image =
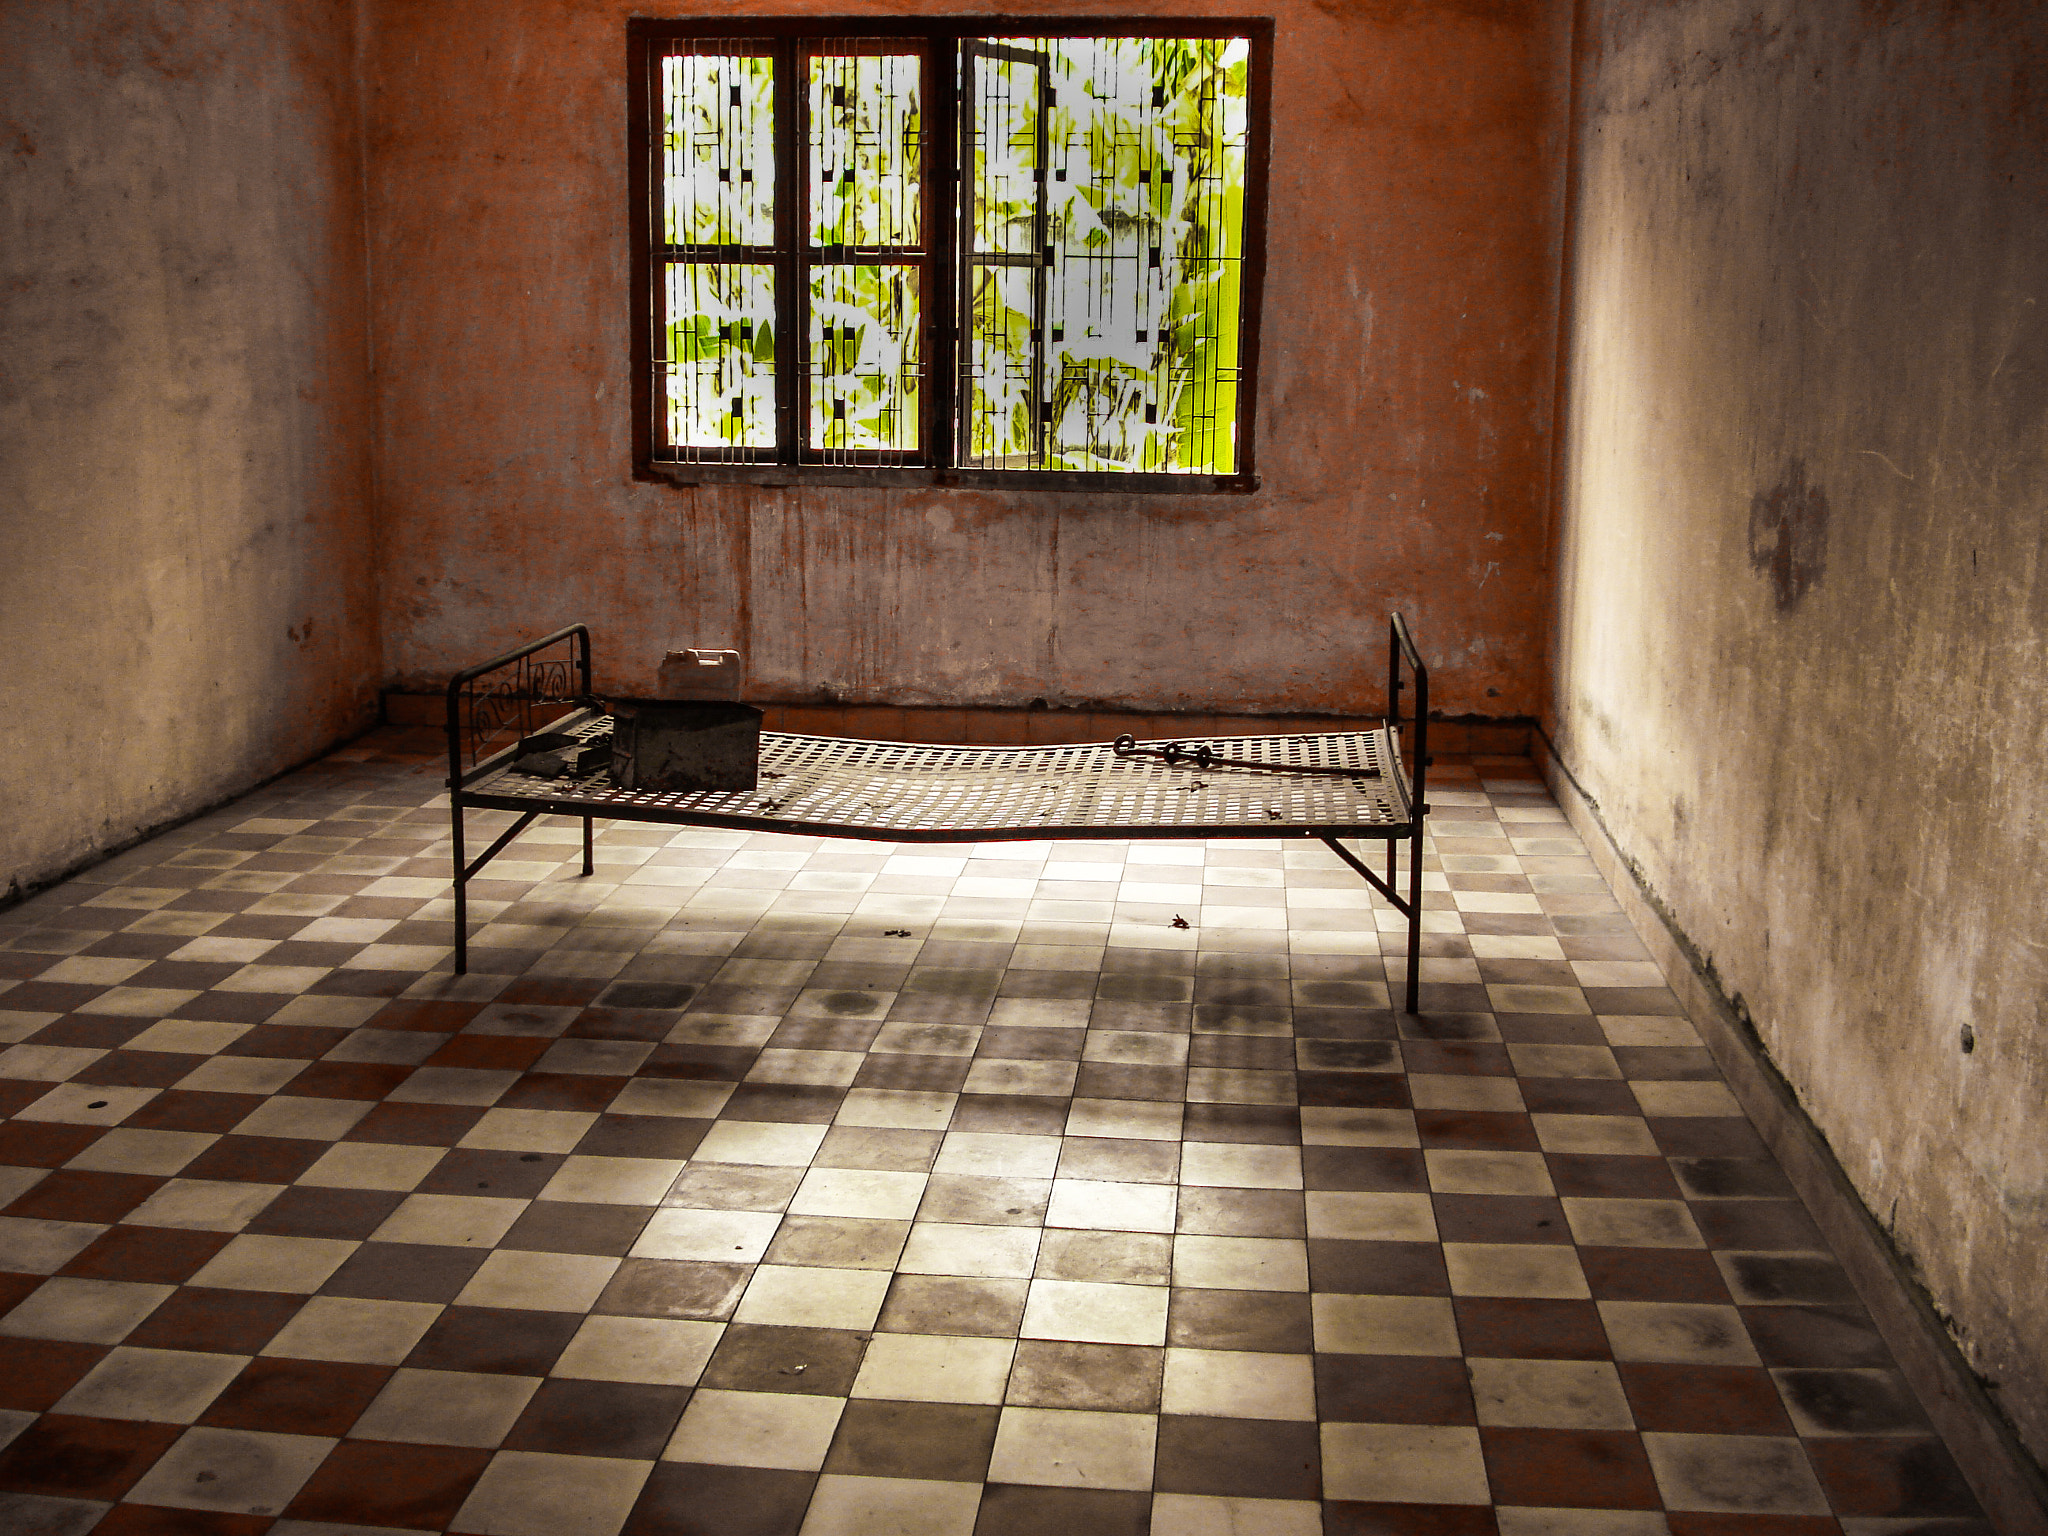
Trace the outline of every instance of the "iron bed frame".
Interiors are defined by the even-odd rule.
[[[1418,1010],[1429,676],[1402,615],[1390,615],[1386,708],[1381,726],[1364,732],[1219,738],[1220,749],[1173,740],[1007,747],[934,746],[763,732],[759,789],[751,791],[662,792],[621,789],[602,770],[553,780],[512,772],[523,743],[539,731],[599,739],[609,726],[605,707],[593,690],[589,628],[576,623],[454,675],[446,689],[456,973],[468,970],[467,884],[536,818],[551,814],[582,819],[584,876],[592,874],[595,818],[909,843],[1100,839],[1318,838],[1407,918],[1406,1011]],[[518,818],[475,858],[467,857],[465,811],[508,810]],[[1386,843],[1385,877],[1340,842],[1341,837]],[[1412,690],[1413,771],[1405,769],[1400,746],[1402,694]],[[1406,841],[1409,852],[1405,894],[1400,888],[1396,849]]]

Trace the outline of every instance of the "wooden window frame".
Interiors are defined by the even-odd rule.
[[[989,15],[946,18],[852,16],[629,20],[627,65],[629,224],[633,266],[629,320],[633,478],[681,486],[712,484],[959,487],[1136,493],[1245,494],[1259,488],[1255,462],[1259,347],[1265,257],[1273,23],[1270,18],[1038,17]],[[953,61],[963,39],[993,37],[1243,37],[1249,42],[1243,248],[1239,293],[1236,471],[1231,474],[969,468],[955,463],[959,265],[956,239],[960,109]],[[846,452],[797,450],[797,461],[681,462],[656,457],[654,372],[658,332],[663,328],[666,261],[656,254],[655,166],[658,76],[649,59],[667,42],[712,38],[762,40],[777,59],[777,142],[778,350],[808,346],[807,331],[787,327],[799,304],[801,203],[784,189],[804,184],[805,145],[798,119],[795,61],[807,41],[898,38],[922,44],[924,92],[936,128],[929,138],[923,201],[922,306],[924,463],[881,452],[851,463]],[[777,413],[800,443],[800,379],[809,359],[800,350],[777,357]]]

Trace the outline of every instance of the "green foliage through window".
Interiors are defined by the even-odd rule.
[[[658,434],[672,459],[956,465],[961,469],[1229,476],[1238,473],[1250,46],[1243,37],[1121,37],[670,41],[653,80],[661,344],[656,354]],[[951,70],[952,122],[927,121],[936,70]],[[956,198],[935,202],[936,143],[959,168]],[[950,231],[929,228],[947,200],[955,205]],[[798,83],[798,100],[780,99],[784,79]],[[929,371],[950,352],[950,377]],[[954,333],[935,330],[950,310]]]

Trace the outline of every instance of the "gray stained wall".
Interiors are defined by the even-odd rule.
[[[284,6],[257,0],[0,2],[0,656],[0,713],[15,731],[0,838],[0,897],[304,759],[370,718],[379,662],[373,598],[359,148],[353,7],[341,0]]]
[[[1556,735],[1619,845],[1754,1022],[1763,1042],[2036,1454],[2048,1454],[2048,917],[2041,890],[2048,796],[2048,212],[2048,10],[2029,0],[1885,5],[1871,0],[1721,0],[1680,6],[1589,0],[1583,27],[1570,297],[1569,416],[1554,683]]]

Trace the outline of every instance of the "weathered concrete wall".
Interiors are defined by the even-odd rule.
[[[632,14],[721,14],[730,6],[617,0],[505,0],[487,11],[453,0],[371,0],[371,181],[387,656],[394,680],[416,685],[564,621],[590,620],[612,684],[644,684],[664,648],[680,643],[740,645],[762,697],[912,704],[1055,704],[1240,712],[1372,709],[1379,695],[1386,609],[1405,608],[1441,672],[1445,708],[1511,716],[1536,706],[1547,595],[1547,501],[1565,7],[1554,0],[1274,0],[1277,24],[1270,239],[1259,421],[1261,492],[1246,497],[674,488],[630,479],[625,21]],[[747,13],[960,12],[958,2],[775,3]],[[1243,13],[1231,0],[1169,5],[1140,0],[1119,14]],[[1102,12],[1064,0],[1039,0],[1031,14]]]
[[[2048,780],[2048,218],[2048,13],[2032,0],[1703,0],[1685,5],[1588,0],[1582,64],[1555,723],[1564,753],[1626,853],[1752,1018],[1764,1043],[2036,1453],[2048,1455],[2048,910],[2041,893]]]
[[[0,656],[0,717],[15,723],[0,837],[0,892],[48,877],[100,850],[303,759],[367,718],[378,660],[368,485],[359,137],[353,6],[346,0],[10,0],[0,11]]]

